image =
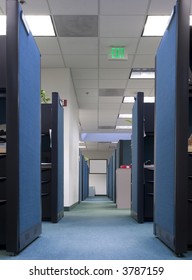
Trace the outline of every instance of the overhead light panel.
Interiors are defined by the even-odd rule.
[[[155,97],[153,96],[144,96],[144,103],[154,103],[155,101]],[[135,97],[127,97],[125,96],[123,100],[123,103],[134,103],[135,99]]]
[[[134,103],[135,101],[135,97],[131,97],[125,96],[123,99],[123,103]]]
[[[144,103],[154,103],[155,101],[155,97],[153,96],[145,96],[144,99]]]
[[[50,16],[48,15],[36,15],[38,16],[30,15],[26,15],[25,17],[30,29],[33,36],[45,36],[50,37],[55,36],[55,33],[52,21]]]
[[[31,15],[26,16],[25,14],[25,18],[29,27],[30,30],[33,36],[51,37],[55,36],[55,33],[52,21],[50,16],[48,15],[42,15],[44,16],[39,15],[35,16]],[[6,17],[5,15],[1,15],[0,18],[0,35],[6,35]]]
[[[2,36],[6,35],[6,16],[4,15],[0,15],[0,35]]]
[[[166,29],[168,25],[170,18],[170,14],[169,16],[165,16],[166,15],[162,16],[147,16],[147,18],[144,29],[142,36],[163,36]]]
[[[132,126],[119,126],[121,125],[117,126],[116,125],[116,129],[132,129]]]
[[[130,77],[130,79],[154,79],[155,77],[155,70],[153,69],[140,69],[140,68],[138,69],[134,68],[136,69],[132,69]]]
[[[132,118],[132,114],[121,114],[123,113],[119,114],[118,118],[120,118],[131,119]]]

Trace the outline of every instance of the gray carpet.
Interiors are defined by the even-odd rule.
[[[65,212],[65,216],[59,223],[55,224],[48,222],[43,222],[42,235],[16,256],[10,256],[4,251],[0,251],[0,260],[173,260],[178,259],[172,251],[153,235],[153,223],[150,222],[139,224],[130,217],[130,210],[117,209],[114,203],[109,200],[105,197],[88,198],[88,199],[75,207],[71,211]],[[192,260],[192,251],[190,251],[181,259]]]

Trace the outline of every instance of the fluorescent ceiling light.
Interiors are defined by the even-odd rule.
[[[132,118],[132,114],[119,114],[118,118]]]
[[[51,18],[49,15],[36,15],[38,16],[31,15],[27,15],[29,16],[25,16],[25,17],[30,29],[33,36],[55,36],[55,32],[53,26]]]
[[[132,126],[116,126],[116,129],[132,129]]]
[[[144,99],[144,103],[154,103],[155,101],[155,97],[153,96],[145,96]]]
[[[0,18],[0,33],[1,37],[2,35],[6,35],[6,16],[5,15],[1,15]]]
[[[155,77],[155,70],[153,69],[132,69],[130,77],[130,79],[154,79]]]
[[[170,16],[148,16],[145,25],[144,30],[142,36],[163,36],[166,29],[168,25],[170,18]]]
[[[123,103],[134,103],[135,101],[135,97],[131,97],[125,96],[123,99]]]
[[[144,103],[154,103],[155,101],[155,97],[153,96],[144,96]],[[136,98],[134,97],[127,97],[125,96],[123,100],[123,103],[132,103],[135,101],[132,102],[132,99]]]

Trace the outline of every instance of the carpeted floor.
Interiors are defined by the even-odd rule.
[[[85,201],[78,205],[69,212],[65,212],[65,216],[59,223],[55,224],[48,222],[43,222],[42,235],[16,256],[10,256],[4,251],[0,251],[0,260],[174,260],[178,259],[172,251],[153,235],[153,223],[150,222],[139,224],[130,217],[130,211],[116,208],[115,204],[105,197],[90,197]],[[190,251],[181,259],[192,260],[192,251]]]

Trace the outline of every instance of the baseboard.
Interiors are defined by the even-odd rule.
[[[64,211],[69,211],[73,209],[73,208],[79,204],[79,202],[77,202],[72,205],[68,207],[64,207]]]

